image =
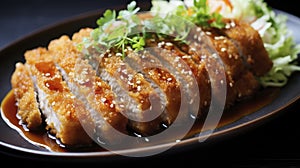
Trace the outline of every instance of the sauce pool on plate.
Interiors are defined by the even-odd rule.
[[[91,147],[83,148],[69,148],[59,143],[59,141],[49,134],[46,130],[42,128],[38,130],[34,131],[30,131],[22,124],[17,116],[17,110],[16,101],[14,96],[13,91],[10,91],[3,100],[1,106],[2,117],[7,124],[13,129],[17,131],[21,136],[34,145],[40,146],[54,152],[66,152],[79,151],[84,152],[104,151],[106,150],[97,145]],[[236,121],[243,117],[255,112],[265,106],[272,102],[277,96],[279,92],[280,88],[267,88],[254,95],[253,97],[243,101],[239,102],[228,110],[224,111],[222,118],[219,122],[218,127],[219,128]],[[191,130],[187,133],[186,138],[192,137],[200,132],[202,127],[203,122],[205,117],[204,117],[197,120]]]

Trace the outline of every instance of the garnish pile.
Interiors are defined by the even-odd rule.
[[[144,49],[149,32],[156,32],[159,36],[168,35],[173,35],[175,40],[184,41],[190,30],[189,23],[203,27],[226,28],[222,18],[238,19],[240,21],[248,22],[252,27],[258,31],[262,38],[265,46],[273,63],[273,68],[265,75],[259,78],[260,83],[265,87],[270,86],[281,87],[287,84],[289,78],[293,72],[300,71],[300,67],[297,62],[298,54],[300,51],[300,46],[295,43],[286,25],[287,17],[281,14],[277,14],[262,0],[225,0],[221,1],[207,0],[189,0],[181,1],[177,0],[165,1],[160,1],[153,0],[151,12],[153,13],[153,17],[150,21],[141,19],[138,15],[140,8],[136,6],[135,0],[128,5],[126,10],[122,10],[118,12],[114,10],[106,10],[102,17],[97,20],[98,27],[94,29],[91,34],[91,38],[87,38],[78,46],[82,50],[92,47],[101,53],[105,52],[107,49],[114,48],[120,51],[124,59],[126,48],[129,47],[136,51],[140,51]],[[187,21],[182,24],[178,23],[178,17]],[[90,54],[86,52],[87,56]]]

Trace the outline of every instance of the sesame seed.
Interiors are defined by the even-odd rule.
[[[173,46],[173,44],[169,42],[168,43],[167,41],[166,46],[170,46],[168,47]]]
[[[141,91],[141,86],[137,86],[137,91]]]
[[[195,34],[193,37],[195,40],[199,37]]]
[[[128,51],[133,51],[131,47],[127,47]]]
[[[188,59],[192,57],[190,56],[186,55],[182,57],[184,59]]]
[[[207,35],[211,35],[213,33],[209,32],[206,32]]]
[[[227,29],[229,29],[231,27],[230,24],[226,24],[225,27]]]
[[[164,46],[165,44],[165,42],[163,41],[158,43],[158,47],[160,47],[160,48]]]
[[[98,81],[98,82],[95,83],[99,86],[102,86],[102,83]]]
[[[85,68],[82,70],[82,74],[84,74],[84,75],[88,74],[88,70],[89,69]]]
[[[218,58],[218,54],[217,53],[213,53],[212,56],[214,58]]]
[[[202,39],[200,35],[198,38],[198,41],[201,41]]]
[[[122,53],[116,53],[116,56],[121,56],[119,57],[123,56]]]
[[[101,98],[101,102],[106,103],[104,102],[108,99],[104,98]]]
[[[236,26],[235,22],[231,21],[233,22],[230,23],[231,27],[235,27]]]
[[[122,69],[121,72],[125,74],[127,74],[127,69]]]
[[[133,86],[134,84],[132,82],[128,81],[127,84]]]

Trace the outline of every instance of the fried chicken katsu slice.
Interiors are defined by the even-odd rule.
[[[19,62],[15,64],[16,69],[12,75],[11,80],[12,88],[15,96],[18,109],[17,113],[18,117],[20,117],[21,120],[26,126],[29,130],[35,130],[41,127],[41,126],[43,122],[43,118],[39,108],[39,103],[37,97],[37,95],[34,88],[34,84],[27,69],[23,63]]]
[[[272,61],[269,57],[268,52],[267,52],[262,39],[258,32],[250,25],[246,23],[236,21],[232,21],[230,25],[234,25],[223,29],[222,30],[226,36],[233,40],[236,44],[240,48],[242,56],[251,72],[256,76],[261,76],[268,72],[271,68],[273,66],[273,62]]]
[[[53,53],[56,64],[62,74],[62,76],[73,94],[84,103],[89,112],[92,117],[92,121],[94,124],[95,133],[91,132],[92,136],[98,137],[100,141],[111,144],[118,143],[123,139],[119,135],[112,133],[115,129],[122,133],[127,133],[127,125],[128,121],[126,117],[123,116],[122,111],[119,104],[116,104],[116,94],[112,92],[111,87],[104,81],[97,76],[96,72],[90,64],[82,57],[82,53],[78,51],[76,44],[67,36],[63,36],[58,39],[54,40],[49,44],[48,48],[49,52]],[[82,31],[77,33],[73,36],[79,36]]]
[[[91,117],[84,106],[83,102],[79,101],[70,90],[67,86],[55,64],[52,60],[52,55],[44,48],[40,47],[32,50],[28,50],[25,54],[26,64],[25,64],[35,85],[36,91],[38,95],[39,107],[42,113],[45,118],[46,128],[50,134],[57,138],[63,145],[68,146],[74,146],[89,145],[92,143],[92,139],[87,135],[86,131],[82,128],[81,123],[89,122]],[[79,115],[80,117],[83,120],[79,120]]]
[[[148,51],[143,51],[139,53],[133,52],[129,48],[126,56],[126,60],[135,70],[140,72],[144,75],[145,79],[151,83],[152,87],[156,89],[160,96],[166,100],[164,104],[165,108],[163,115],[165,121],[166,121],[165,125],[168,126],[172,124],[175,120],[179,113],[183,114],[181,119],[177,120],[182,122],[188,118],[188,100],[184,99],[185,95],[181,94],[182,86],[185,83],[181,83],[170,71],[170,70],[165,67],[158,58],[153,55]]]

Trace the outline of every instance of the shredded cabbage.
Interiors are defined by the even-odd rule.
[[[263,39],[264,45],[269,54],[269,55],[273,62],[273,66],[271,70],[265,75],[259,78],[260,81],[263,86],[270,86],[281,87],[287,84],[289,78],[294,71],[300,71],[300,67],[296,61],[299,53],[300,53],[300,45],[295,43],[291,33],[288,29],[286,24],[287,18],[285,15],[276,13],[262,0],[243,0],[245,6],[240,6],[234,10],[242,10],[246,12],[236,12],[241,13],[238,17],[242,20],[246,21],[251,24],[252,27],[257,30]],[[240,0],[230,0],[234,4],[239,4]]]
[[[224,17],[237,19],[249,23],[252,27],[258,31],[263,40],[266,49],[273,63],[272,69],[265,75],[259,78],[260,83],[265,87],[269,86],[280,87],[286,85],[290,76],[296,71],[300,71],[300,67],[297,62],[298,55],[300,52],[300,44],[296,44],[292,37],[292,33],[288,30],[286,22],[288,18],[284,15],[275,13],[263,0],[225,0],[221,1],[213,0],[207,0],[207,3],[212,10],[217,9],[220,14]],[[161,11],[166,11],[169,13],[176,10],[177,7],[184,4],[188,7],[193,5],[194,0],[186,0],[182,1],[178,0],[163,1],[159,0],[152,0],[152,11],[158,13]]]

